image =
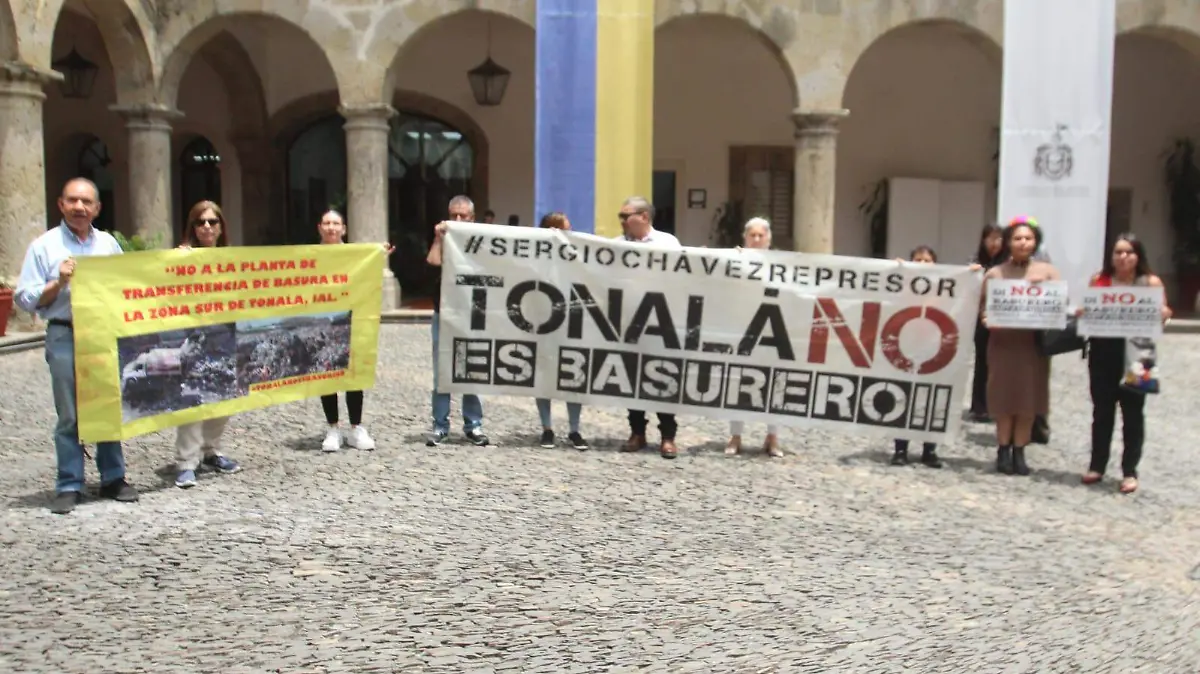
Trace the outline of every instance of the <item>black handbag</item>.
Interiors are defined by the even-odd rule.
[[[1064,329],[1044,330],[1035,332],[1035,341],[1039,354],[1044,357],[1051,357],[1076,351],[1083,351],[1086,357],[1086,340],[1078,335],[1076,317],[1070,316]]]

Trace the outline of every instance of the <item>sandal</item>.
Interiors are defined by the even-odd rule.
[[[1119,491],[1124,494],[1130,494],[1134,492],[1138,489],[1138,479],[1135,477],[1125,477],[1120,484]]]
[[[1089,471],[1083,475],[1081,479],[1082,484],[1086,485],[1090,485],[1098,483],[1103,479],[1103,475],[1101,473],[1094,471]]]

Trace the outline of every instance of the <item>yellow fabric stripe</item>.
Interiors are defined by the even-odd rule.
[[[654,0],[594,0],[597,4],[597,45],[595,234],[614,238],[622,232],[617,217],[623,199],[636,195],[652,200],[653,140]]]

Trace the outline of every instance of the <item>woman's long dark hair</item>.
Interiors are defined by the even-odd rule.
[[[992,256],[987,249],[986,240],[993,235],[998,235],[1003,236],[1002,228],[997,224],[992,223],[984,226],[981,231],[977,250],[973,261],[987,269],[995,265],[1001,256],[1002,252]]]
[[[996,265],[1005,262],[1011,259],[1011,240],[1016,230],[1023,227],[1030,229],[1033,234],[1035,241],[1034,249],[1030,256],[1031,261],[1041,248],[1043,241],[1043,235],[1040,227],[1026,222],[1017,222],[1004,228],[1002,232],[1002,245],[1001,252],[996,261]]]
[[[227,222],[219,205],[212,201],[205,200],[197,203],[190,209],[183,239],[185,244],[192,247],[199,247],[199,242],[195,235],[195,228],[199,224],[200,216],[207,210],[212,210],[220,222],[220,232],[215,243],[216,248],[227,246]]]
[[[1143,242],[1132,232],[1119,234],[1114,240],[1113,244],[1109,251],[1109,255],[1105,258],[1102,270],[1102,275],[1112,279],[1115,274],[1115,268],[1112,261],[1112,253],[1119,242],[1126,242],[1131,246],[1137,258],[1135,277],[1142,277],[1152,274]]]

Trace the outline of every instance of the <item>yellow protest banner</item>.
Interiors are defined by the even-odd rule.
[[[80,258],[70,288],[75,333],[78,430],[82,442],[115,441],[183,424],[341,391],[373,388],[386,253],[378,243],[268,247],[239,247],[139,252],[117,256]]]

